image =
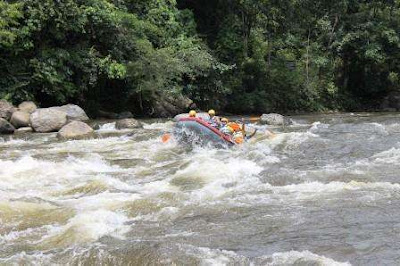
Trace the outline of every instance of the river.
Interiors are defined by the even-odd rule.
[[[173,121],[159,120],[144,121],[144,128],[131,131],[117,131],[112,123],[104,123],[97,132],[98,139],[71,141],[57,141],[55,134],[32,134],[21,137],[0,135],[0,264],[31,265],[109,265],[343,265],[392,265],[400,263],[400,141],[400,113],[347,113],[343,114],[293,116],[294,125],[283,127],[267,127],[278,134],[271,140],[263,134],[267,126],[252,125],[259,131],[249,143],[230,149],[181,146],[172,139],[166,143],[160,142],[160,136],[173,128]]]

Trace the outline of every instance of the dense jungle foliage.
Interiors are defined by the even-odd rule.
[[[153,108],[164,97],[174,98],[182,94],[187,96],[203,109],[211,107],[235,113],[287,112],[295,111],[354,110],[374,108],[386,94],[399,90],[400,54],[400,0],[380,0],[362,1],[348,0],[326,1],[296,0],[64,0],[28,0],[8,1],[0,0],[0,97],[15,102],[31,99],[43,107],[71,102],[81,105],[93,115],[99,110],[121,111],[129,110],[141,115],[158,115]]]

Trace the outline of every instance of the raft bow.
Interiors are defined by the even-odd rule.
[[[201,118],[193,117],[188,117],[179,119],[175,126],[174,134],[177,139],[181,142],[186,143],[193,143],[202,145],[206,144],[210,144],[214,146],[231,146],[236,145],[231,136],[224,134],[220,131]]]

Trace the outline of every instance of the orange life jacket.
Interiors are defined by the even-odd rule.
[[[241,129],[240,125],[239,124],[234,122],[230,122],[229,124],[228,122],[228,126],[232,128],[235,132],[238,131],[242,130]]]

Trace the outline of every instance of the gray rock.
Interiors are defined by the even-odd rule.
[[[132,118],[134,117],[132,113],[128,111],[124,111],[126,112],[122,112],[118,114],[118,119]]]
[[[192,103],[193,103],[192,100],[182,95],[172,95],[160,94],[157,98],[154,105],[154,109],[152,115],[158,117],[171,117],[183,112],[187,110]]]
[[[118,119],[118,116],[120,116],[116,113],[110,112],[99,110],[98,112],[98,116],[102,118],[114,119]]]
[[[89,120],[89,118],[83,109],[77,105],[72,104],[68,104],[66,105],[54,107],[49,107],[59,111],[66,113],[68,121],[84,121]]]
[[[22,128],[18,128],[14,133],[16,134],[20,134],[29,133],[33,132],[33,129],[30,127],[20,127]]]
[[[17,111],[13,113],[10,120],[11,124],[16,128],[24,127],[28,127],[30,124],[30,114],[24,111]]]
[[[276,125],[288,125],[292,124],[292,120],[281,115],[276,113],[271,113],[269,114],[263,114],[260,118],[260,122],[261,124]]]
[[[67,122],[67,116],[65,112],[59,111],[57,109],[53,108],[39,108],[34,112],[30,115],[30,119],[31,125],[36,132],[51,132],[60,130]]]
[[[204,112],[199,112],[196,114],[196,118],[197,117],[204,119],[208,119],[209,117],[208,113]],[[174,121],[178,121],[179,119],[189,117],[189,114],[187,113],[182,113],[180,114],[179,114],[174,117]]]
[[[57,137],[60,139],[81,139],[86,138],[93,137],[94,133],[94,131],[90,126],[83,122],[79,121],[73,121],[62,127],[58,133],[57,132]]]
[[[12,113],[16,111],[16,108],[10,103],[4,100],[0,100],[0,118],[5,118],[3,119],[9,120],[11,117]]]
[[[395,112],[398,110],[395,108],[385,107],[387,108],[383,108],[382,111],[387,112]]]
[[[122,129],[137,128],[141,128],[142,126],[140,122],[132,118],[127,118],[125,119],[117,120],[116,123],[115,127],[118,129]]]
[[[6,120],[2,118],[0,118],[0,134],[13,134],[15,130],[15,128]]]
[[[22,111],[26,112],[30,114],[34,112],[37,108],[36,104],[34,102],[30,101],[26,101],[22,102],[22,103],[18,105],[18,109],[21,111]]]

